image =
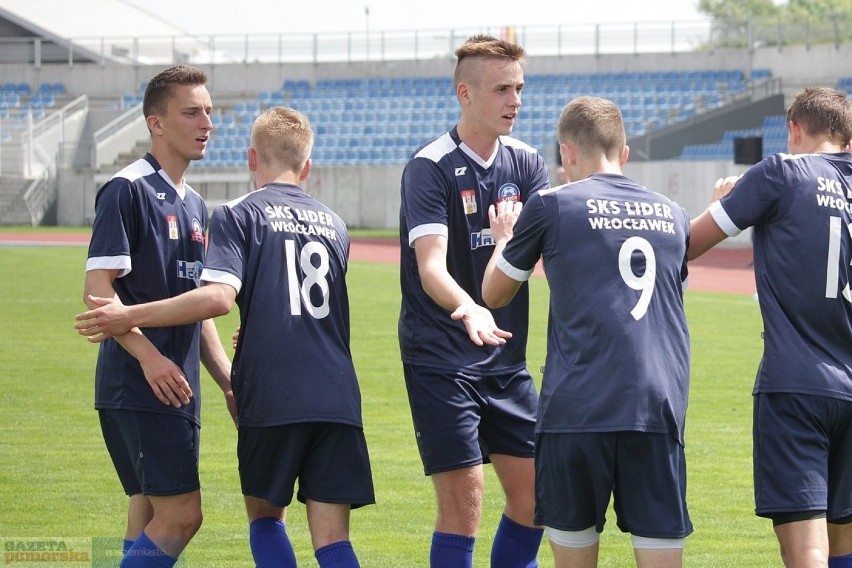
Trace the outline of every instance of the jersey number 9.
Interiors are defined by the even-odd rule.
[[[623,243],[619,252],[619,269],[621,277],[630,288],[641,292],[639,299],[630,313],[636,321],[640,320],[646,313],[654,291],[656,275],[656,263],[655,254],[652,246],[646,239],[634,236],[629,238]],[[640,252],[645,257],[645,269],[641,276],[636,275],[633,269],[632,260],[634,252]]]

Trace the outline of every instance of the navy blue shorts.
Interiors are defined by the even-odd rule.
[[[320,423],[301,423],[264,427],[240,427],[238,431],[238,457],[242,494],[262,499],[277,507],[285,507],[291,503],[297,478],[299,485],[297,499],[304,504],[306,500],[336,504],[349,504],[353,508],[375,503],[375,498],[366,440],[362,429],[351,425],[324,422]]]
[[[686,466],[683,446],[670,434],[623,431],[619,432],[538,434],[536,438],[536,523],[563,531],[579,531],[594,526],[597,532],[603,532],[608,504],[612,495],[618,526],[621,531],[648,538],[682,539],[694,531],[686,506]]]
[[[538,397],[534,383],[529,373],[525,370],[510,374],[481,376],[404,364],[403,369],[418,447],[426,475],[468,467],[488,462],[490,453],[530,458],[534,456],[534,434]]]
[[[200,427],[183,416],[137,411],[100,409],[98,413],[105,443],[125,493],[129,496],[140,494],[152,496],[164,496],[188,493],[200,489],[198,469]]]
[[[771,518],[780,513],[792,513],[810,511],[825,511],[828,522],[852,516],[852,401],[809,395],[778,393],[757,393],[754,398],[754,430],[753,437],[754,477],[756,512],[758,516]]]

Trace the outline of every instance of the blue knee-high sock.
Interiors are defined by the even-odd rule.
[[[252,555],[257,568],[275,567],[288,568],[293,568],[297,567],[296,558],[292,546],[287,536],[284,522],[280,519],[272,517],[262,517],[250,523],[250,530],[249,541]]]
[[[361,568],[350,541],[339,541],[320,548],[315,551],[315,557],[317,560],[320,568]]]
[[[491,568],[537,568],[538,564],[536,558],[544,530],[524,526],[515,522],[503,515],[501,519],[493,542],[491,554]]]
[[[172,568],[176,562],[177,559],[170,556],[156,545],[143,531],[133,543],[123,558],[120,564],[120,568],[140,568],[151,567]]]
[[[434,531],[433,535],[430,553],[430,566],[433,568],[471,568],[475,541],[475,537],[445,533]]]
[[[852,554],[841,556],[833,556],[829,557],[828,562],[829,568],[852,568]]]
[[[134,542],[134,540],[128,539],[125,538],[123,542],[123,555],[126,555],[128,551],[132,546]]]

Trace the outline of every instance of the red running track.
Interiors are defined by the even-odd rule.
[[[756,291],[752,264],[752,249],[715,248],[689,264],[689,289],[700,291],[722,292],[753,295]],[[393,238],[353,238],[350,254],[351,259],[372,262],[399,263],[399,242]],[[57,246],[80,246],[88,243],[90,235],[83,233],[0,233],[0,246],[52,245]],[[539,266],[537,273],[543,274]]]

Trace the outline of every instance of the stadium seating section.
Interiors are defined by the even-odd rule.
[[[314,162],[326,165],[352,165],[403,164],[419,145],[453,126],[459,114],[450,78],[399,78],[395,79],[354,79],[320,80],[314,86],[305,81],[285,81],[279,90],[261,92],[255,100],[236,103],[217,112],[214,117],[216,133],[210,145],[205,167],[229,167],[244,164],[251,122],[260,110],[276,105],[289,105],[305,113],[311,120],[317,135],[313,156]],[[641,72],[535,75],[527,75],[521,114],[513,134],[550,156],[555,148],[555,127],[560,111],[567,102],[580,95],[595,95],[611,99],[622,108],[629,137],[690,118],[697,113],[720,106],[729,98],[746,89],[747,81],[741,71]]]
[[[11,139],[13,132],[24,129],[30,124],[30,120],[37,121],[43,118],[57,103],[57,97],[65,96],[65,86],[60,83],[51,84],[45,83],[40,85],[34,92],[27,83],[19,83],[7,82],[0,85],[0,117],[3,121],[4,128],[1,133],[4,140]]]
[[[453,126],[459,114],[450,78],[417,78],[320,80],[313,84],[303,80],[286,80],[278,90],[260,92],[255,99],[234,101],[217,107],[213,116],[215,130],[206,159],[196,165],[204,168],[243,167],[252,121],[264,109],[278,105],[292,106],[308,115],[317,135],[312,159],[319,165],[376,165],[403,164],[419,145]],[[521,115],[512,133],[549,156],[555,151],[555,125],[563,105],[579,95],[594,95],[611,99],[622,109],[628,138],[683,121],[720,105],[745,90],[749,83],[770,79],[769,70],[755,69],[747,77],[737,70],[547,74],[526,76]],[[3,139],[8,139],[12,132],[44,117],[66,93],[63,84],[43,84],[33,91],[28,84],[7,83],[0,85],[0,118],[4,119]],[[680,159],[695,160],[732,160],[734,137],[763,136],[763,156],[785,150],[786,132],[784,116],[767,116],[759,129],[728,131],[718,143],[685,146]],[[141,103],[145,83],[120,98],[118,108],[130,109]],[[837,87],[852,94],[852,77],[839,78]]]
[[[782,115],[765,116],[762,125],[759,129],[734,130],[726,131],[723,136],[721,141],[715,143],[685,146],[680,158],[688,160],[732,160],[734,155],[734,138],[758,136],[762,138],[762,153],[764,158],[779,152],[786,152],[787,135],[786,124],[786,117]],[[852,97],[852,77],[841,77],[835,86],[838,90],[846,91],[848,96]]]

